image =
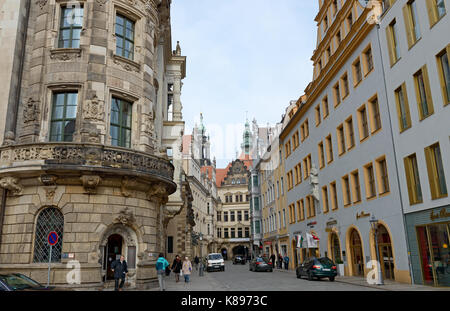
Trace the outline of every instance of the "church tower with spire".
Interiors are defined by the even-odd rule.
[[[245,129],[243,135],[243,142],[241,145],[242,152],[246,159],[250,158],[250,153],[253,146],[252,141],[252,133],[250,127],[250,125],[248,120],[247,118],[245,125]]]

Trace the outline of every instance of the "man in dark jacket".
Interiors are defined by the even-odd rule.
[[[111,268],[114,273],[115,283],[115,291],[122,291],[122,289],[124,285],[126,276],[128,273],[127,264],[123,255],[121,255],[119,260],[114,261],[112,264]],[[119,284],[119,280],[121,280],[120,285]]]

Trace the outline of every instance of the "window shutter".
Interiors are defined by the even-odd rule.
[[[430,86],[430,82],[427,67],[427,65],[424,65],[422,68],[423,75],[425,87],[425,89],[427,100],[427,104],[429,112],[430,115],[434,113],[434,108]]]
[[[427,8],[430,24],[430,28],[435,24],[437,19],[435,7],[436,5],[435,0],[425,0],[426,2]]]
[[[450,103],[450,98],[447,94],[447,84],[445,83],[450,83],[450,81],[445,81],[445,77],[443,72],[442,71],[443,85],[444,107]],[[446,48],[447,57],[450,61],[450,43]],[[443,70],[442,64],[441,66],[441,70]]]
[[[438,194],[436,180],[436,167],[434,162],[433,151],[431,147],[429,147],[425,149],[425,153],[427,168],[430,187],[432,199],[436,199],[438,198]]]
[[[388,47],[388,49],[390,61],[391,66],[393,65],[395,61],[394,56],[395,55],[393,50],[394,48],[393,44],[391,30],[389,25],[386,29],[386,36]]]
[[[408,191],[409,199],[411,205],[415,203],[415,196],[413,190],[413,176],[411,167],[410,162],[410,160],[407,156],[405,159],[404,157],[404,162],[406,178]]]
[[[407,3],[403,8],[403,12],[405,25],[406,29],[406,33],[409,49],[414,44],[413,31],[413,27],[409,10],[409,6]]]
[[[409,108],[409,104],[407,92],[406,85],[407,84],[403,83],[402,88],[404,100],[405,112],[407,123],[407,128],[411,127],[411,117]]]

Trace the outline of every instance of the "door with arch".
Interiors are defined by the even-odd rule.
[[[111,268],[113,262],[116,260],[120,259],[120,255],[122,254],[123,240],[122,236],[118,234],[114,234],[110,236],[109,235],[107,244],[105,248],[105,257],[103,261],[104,269],[105,271],[106,269],[106,280],[113,280],[114,278],[114,273]]]
[[[361,239],[359,234],[357,230],[353,229],[350,235],[350,250],[351,258],[352,272],[353,276],[364,276],[364,264],[363,251]]]
[[[377,235],[378,239],[378,253],[380,257],[380,263],[384,279],[395,279],[394,270],[394,260],[391,240],[390,236],[387,230],[383,225],[378,225],[378,231]]]
[[[333,233],[332,232],[330,241],[331,245],[331,254],[333,262],[337,264],[337,263],[342,262],[341,255],[340,243],[339,238],[336,233]]]

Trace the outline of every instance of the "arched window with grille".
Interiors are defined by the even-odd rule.
[[[33,262],[37,263],[44,262],[49,262],[49,251],[48,236],[50,232],[54,231],[58,234],[59,238],[57,244],[53,246],[51,262],[61,262],[62,242],[63,238],[64,226],[64,217],[58,208],[50,207],[46,208],[40,212],[36,223],[35,238],[34,253]]]

